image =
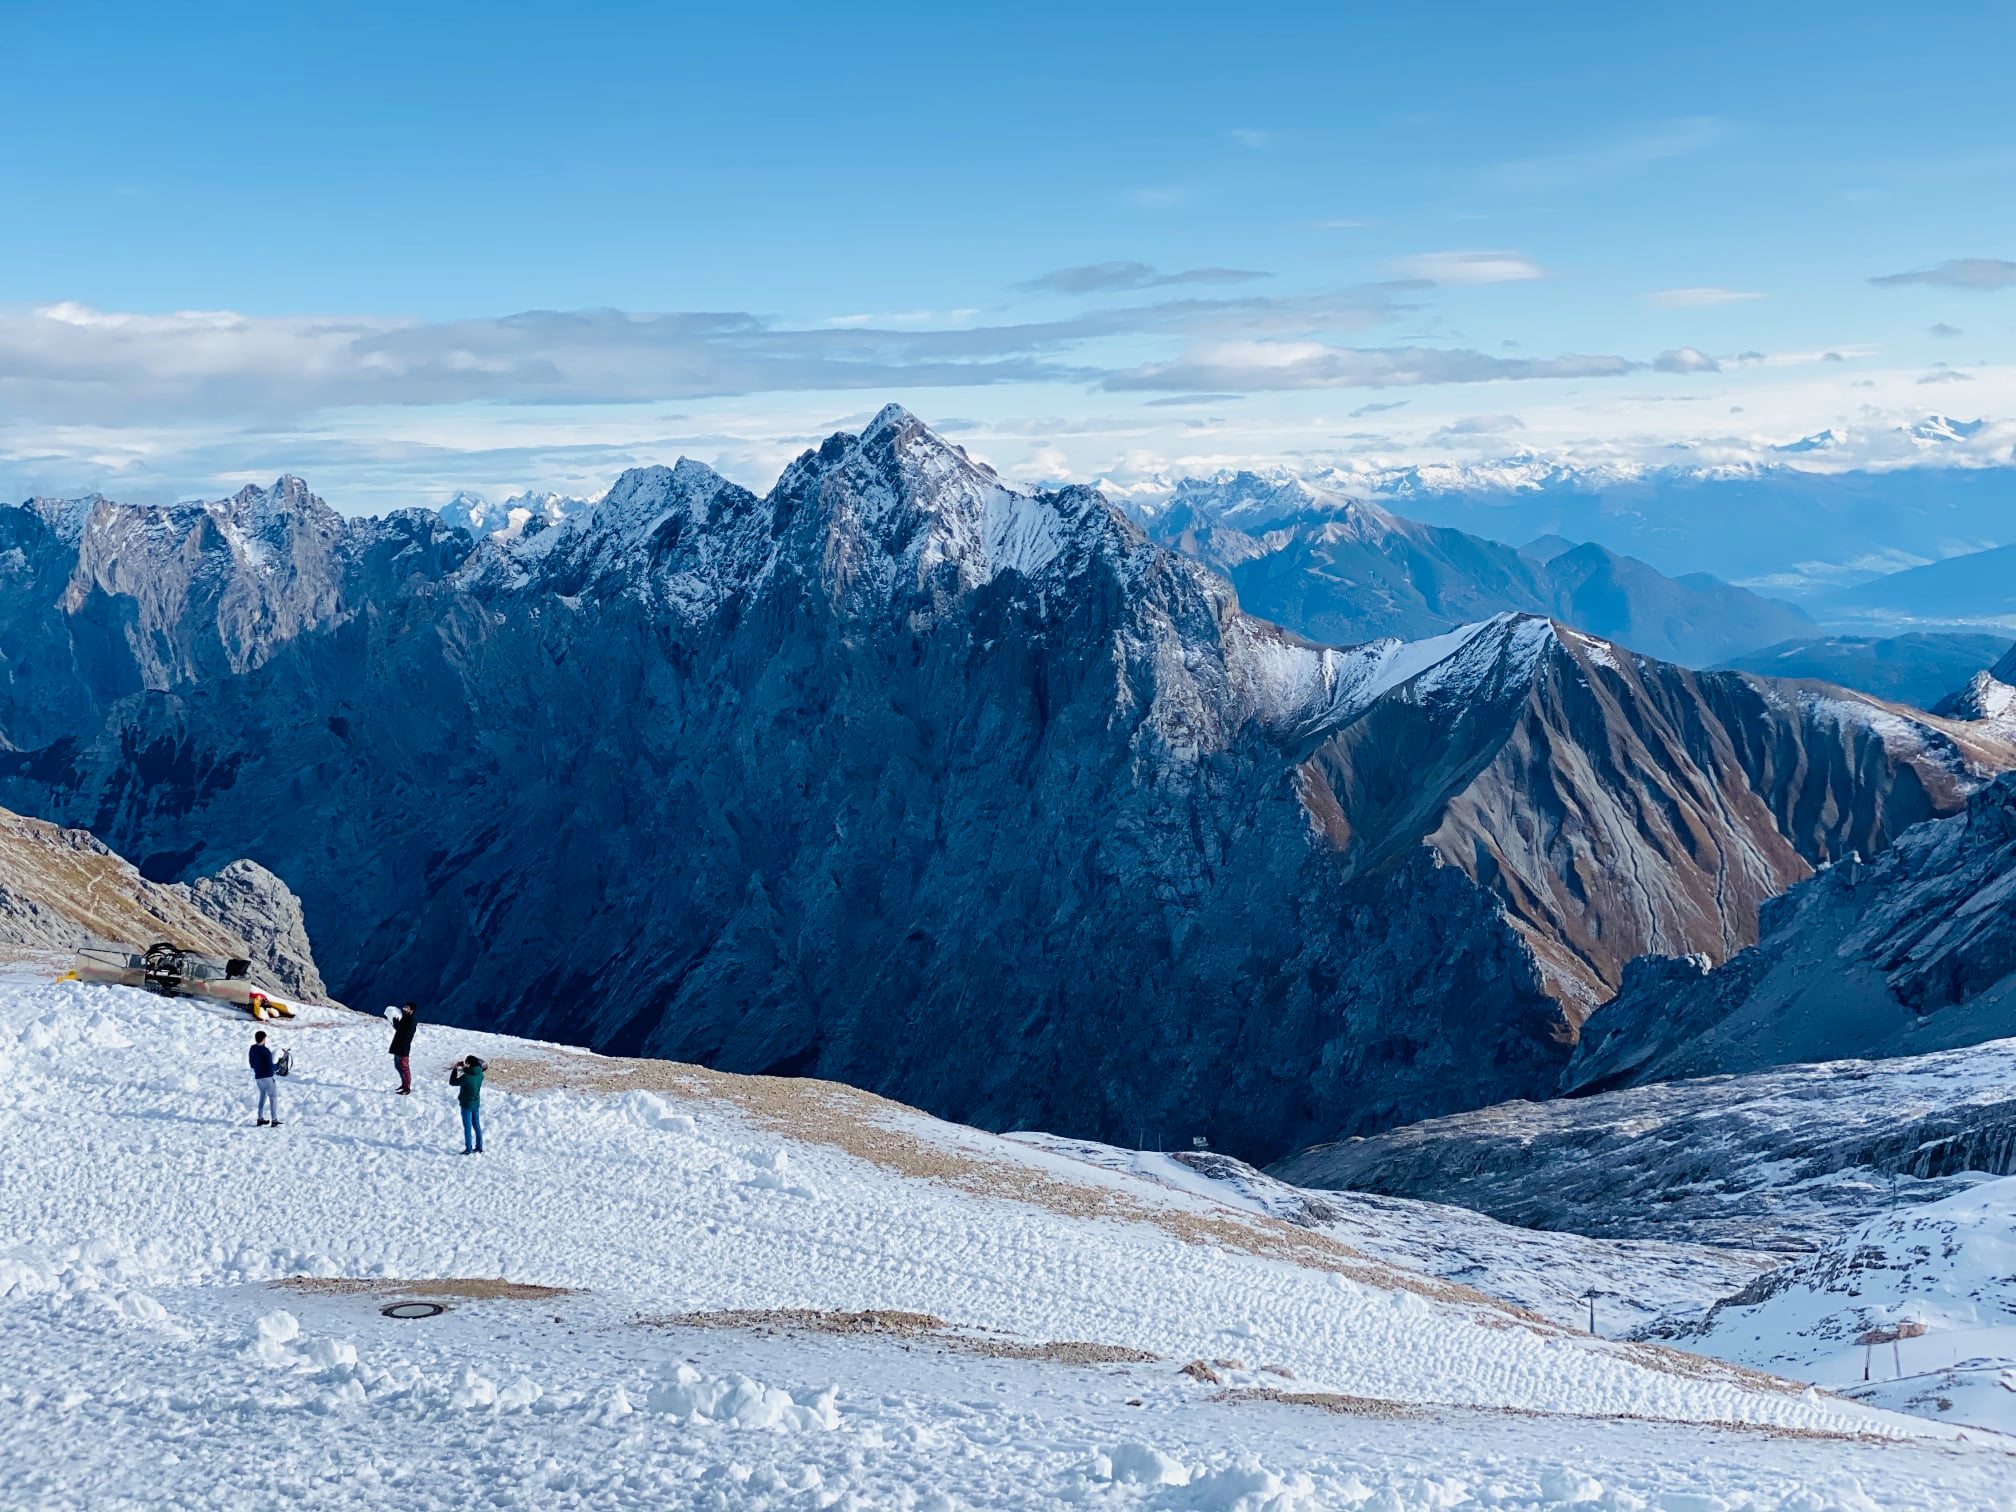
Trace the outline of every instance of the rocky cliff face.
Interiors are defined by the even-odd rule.
[[[142,946],[164,939],[203,953],[252,960],[255,978],[284,995],[325,1002],[327,994],[306,937],[300,902],[275,875],[243,860],[186,884],[155,884],[89,834],[0,810],[0,952],[43,954],[69,953],[92,939]]]
[[[87,727],[122,696],[200,684],[262,666],[279,645],[343,623],[364,605],[398,596],[415,583],[437,580],[458,565],[473,543],[432,514],[415,510],[378,520],[347,520],[313,495],[299,478],[283,477],[268,489],[249,487],[228,499],[161,509],[135,509],[98,497],[35,501],[0,510],[0,680],[0,749],[31,749]]]
[[[1503,901],[1507,917],[1532,950],[1549,988],[1576,1021],[1611,997],[1632,957],[1698,951],[1717,961],[1755,940],[1759,906],[1820,865],[1852,852],[1874,853],[1916,821],[1954,810],[1990,774],[2016,765],[2016,747],[2004,726],[1939,719],[1817,684],[1778,683],[1731,673],[1692,673],[1540,621],[1504,620],[1502,629],[1468,636],[1433,668],[1378,699],[1314,750],[1309,766],[1322,780],[1334,839],[1354,871],[1375,870],[1422,841]]]
[[[1714,970],[1702,959],[1649,959],[1626,970],[1620,995],[1591,1026],[1564,1077],[1565,1089],[1575,1091],[1853,1056],[1902,1055],[2016,1035],[2016,780],[2007,777],[1976,794],[1960,814],[1921,825],[1871,860],[1847,859],[1764,906],[1761,942]]]
[[[93,687],[63,733],[0,755],[0,797],[87,825],[166,877],[249,854],[298,880],[309,924],[342,992],[365,1002],[418,998],[443,1017],[749,1071],[806,1072],[848,1080],[969,1121],[1150,1141],[1199,1134],[1248,1155],[1553,1086],[1579,1015],[1643,948],[1731,950],[1748,941],[1757,899],[1848,845],[1874,849],[1910,820],[1954,806],[2011,752],[1988,735],[1834,693],[1683,673],[1513,615],[1421,643],[1322,648],[1241,613],[1223,580],[1151,541],[1089,489],[1020,494],[896,408],[802,456],[761,499],[693,463],[627,473],[598,504],[544,529],[475,542],[419,522],[359,522],[319,557],[334,589],[218,675],[168,669],[121,697]],[[69,609],[31,645],[130,644],[131,607],[114,597]]]

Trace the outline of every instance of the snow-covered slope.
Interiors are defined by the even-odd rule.
[[[1591,1290],[1598,1301],[1597,1332],[1611,1338],[1666,1319],[1693,1319],[1782,1263],[1782,1256],[1730,1247],[1654,1240],[1589,1238],[1579,1234],[1520,1227],[1453,1205],[1361,1192],[1312,1189],[1290,1185],[1229,1156],[1207,1151],[1159,1152],[1138,1151],[1020,1132],[1011,1139],[1177,1189],[1196,1193],[1330,1236],[1373,1258],[1469,1286],[1579,1330],[1587,1324]]]
[[[1687,1347],[1817,1381],[1863,1400],[1932,1418],[2016,1432],[2016,1180],[2004,1179],[1868,1220],[1806,1260],[1767,1275],[1722,1303],[1698,1323],[1655,1331]]]
[[[414,1098],[392,1095],[383,1022],[330,1011],[279,1031],[296,1058],[279,1130],[251,1128],[244,1023],[132,992],[11,979],[0,985],[0,1165],[10,1176],[0,1254],[0,1481],[51,1507],[178,1501],[455,1505],[507,1495],[542,1504],[1053,1506],[1071,1500],[1202,1508],[1615,1504],[1784,1506],[1985,1503],[2008,1461],[1998,1449],[1913,1444],[1940,1429],[1694,1357],[1587,1337],[1466,1290],[1360,1256],[1333,1238],[1187,1192],[945,1124],[840,1087],[731,1078],[660,1063],[626,1062],[422,1025]],[[445,1064],[473,1050],[490,1059],[485,1155],[458,1156]],[[381,1306],[429,1299],[447,1311],[411,1321],[382,1316]]]

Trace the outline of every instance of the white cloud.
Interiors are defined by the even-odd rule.
[[[1229,341],[1206,346],[1174,362],[1151,363],[1105,377],[1102,386],[1110,390],[1257,391],[1339,388],[1381,388],[1528,379],[1612,377],[1637,370],[1644,365],[1618,356],[1568,355],[1547,359],[1498,357],[1472,350],[1413,347],[1367,348],[1338,347],[1319,341]]]
[[[1662,308],[1706,308],[1757,300],[1764,297],[1763,293],[1710,286],[1694,286],[1655,291],[1645,296],[1650,303]]]
[[[1258,149],[1267,145],[1273,140],[1273,132],[1266,130],[1248,127],[1235,129],[1230,132],[1231,139],[1239,146]]]
[[[1442,285],[1475,285],[1532,280],[1545,277],[1544,270],[1522,254],[1505,251],[1462,250],[1424,253],[1396,260],[1389,266],[1395,276]]]
[[[1996,258],[1964,258],[1945,261],[1932,267],[1873,277],[1869,281],[1878,286],[1893,286],[1917,284],[1985,292],[1996,291],[2016,285],[2016,261]]]
[[[1427,444],[1471,447],[1496,445],[1506,434],[1525,430],[1525,425],[1518,416],[1507,414],[1468,415],[1451,422],[1430,433],[1426,438]]]
[[[1717,359],[1690,346],[1685,346],[1660,353],[1652,365],[1659,371],[1677,374],[1688,374],[1704,372],[1719,372],[1721,365]]]
[[[1225,267],[1200,267],[1165,273],[1139,261],[1109,261],[1054,270],[1015,286],[1021,290],[1076,295],[1195,284],[1235,284],[1270,278],[1269,272]]]
[[[1186,202],[1189,193],[1186,189],[1167,187],[1144,187],[1128,191],[1127,202],[1136,209],[1166,209],[1175,208]]]

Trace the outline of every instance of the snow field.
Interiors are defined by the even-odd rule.
[[[843,1150],[816,1117],[788,1138],[720,1099],[649,1092],[513,1091],[508,1068],[485,1089],[486,1155],[464,1159],[445,1066],[471,1050],[494,1062],[568,1052],[422,1024],[413,1098],[397,1098],[381,1021],[314,1009],[273,1037],[296,1054],[279,1130],[252,1128],[248,1023],[128,990],[0,979],[0,1395],[0,1487],[26,1487],[23,1505],[238,1505],[363,1500],[419,1506],[607,1504],[638,1497],[679,1505],[1316,1507],[1557,1506],[1746,1508],[1993,1505],[2007,1460],[1998,1449],[1908,1441],[1942,1428],[1573,1333],[1369,1262],[1334,1268],[1186,1237],[1185,1222],[1267,1223],[1210,1198],[882,1106],[908,1136],[999,1171],[999,1195],[905,1174]],[[913,1310],[1020,1341],[1085,1341],[1151,1352],[1156,1362],[1098,1367],[990,1358],[921,1341],[641,1325],[642,1316],[773,1308]],[[574,1290],[556,1301],[467,1298],[427,1321],[386,1320],[375,1309],[408,1281],[485,1277]],[[1213,1400],[1267,1385],[1425,1406],[1415,1417],[1339,1416],[1308,1406]],[[386,1279],[382,1297],[276,1288],[283,1277]],[[1178,1373],[1193,1358],[1242,1360],[1218,1388]],[[1066,1184],[1086,1196],[1085,1216],[1032,1196]]]

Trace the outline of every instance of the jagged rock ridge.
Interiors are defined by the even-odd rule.
[[[1840,693],[1680,672],[1525,617],[1504,616],[1425,643],[1322,648],[1242,613],[1224,580],[1154,544],[1091,489],[1019,493],[896,408],[800,457],[761,499],[693,462],[628,472],[598,504],[542,530],[474,540],[432,518],[346,524],[336,549],[302,555],[290,599],[324,606],[217,673],[193,642],[246,643],[238,621],[183,593],[186,655],[134,690],[93,685],[76,645],[131,647],[123,599],[90,599],[0,638],[0,653],[57,669],[81,691],[0,710],[0,730],[65,728],[0,758],[0,797],[87,825],[164,877],[249,854],[297,879],[318,946],[343,992],[365,1002],[417,996],[448,1018],[727,1067],[835,1076],[974,1122],[1139,1139],[1197,1134],[1249,1155],[1552,1086],[1578,1018],[1644,948],[1736,949],[1749,940],[1757,900],[1810,866],[1952,807],[2011,755],[2006,740]],[[45,542],[30,600],[78,570]]]
[[[1306,1149],[1270,1168],[1271,1174],[1298,1185],[1372,1192],[1454,1204],[1520,1225],[1614,1238],[1660,1238],[1758,1248],[1802,1249],[1833,1240],[1848,1223],[1897,1205],[1935,1200],[2016,1168],[2016,1039],[1899,1059],[1812,1063],[1626,1088],[1585,1097],[1512,1102]]]

